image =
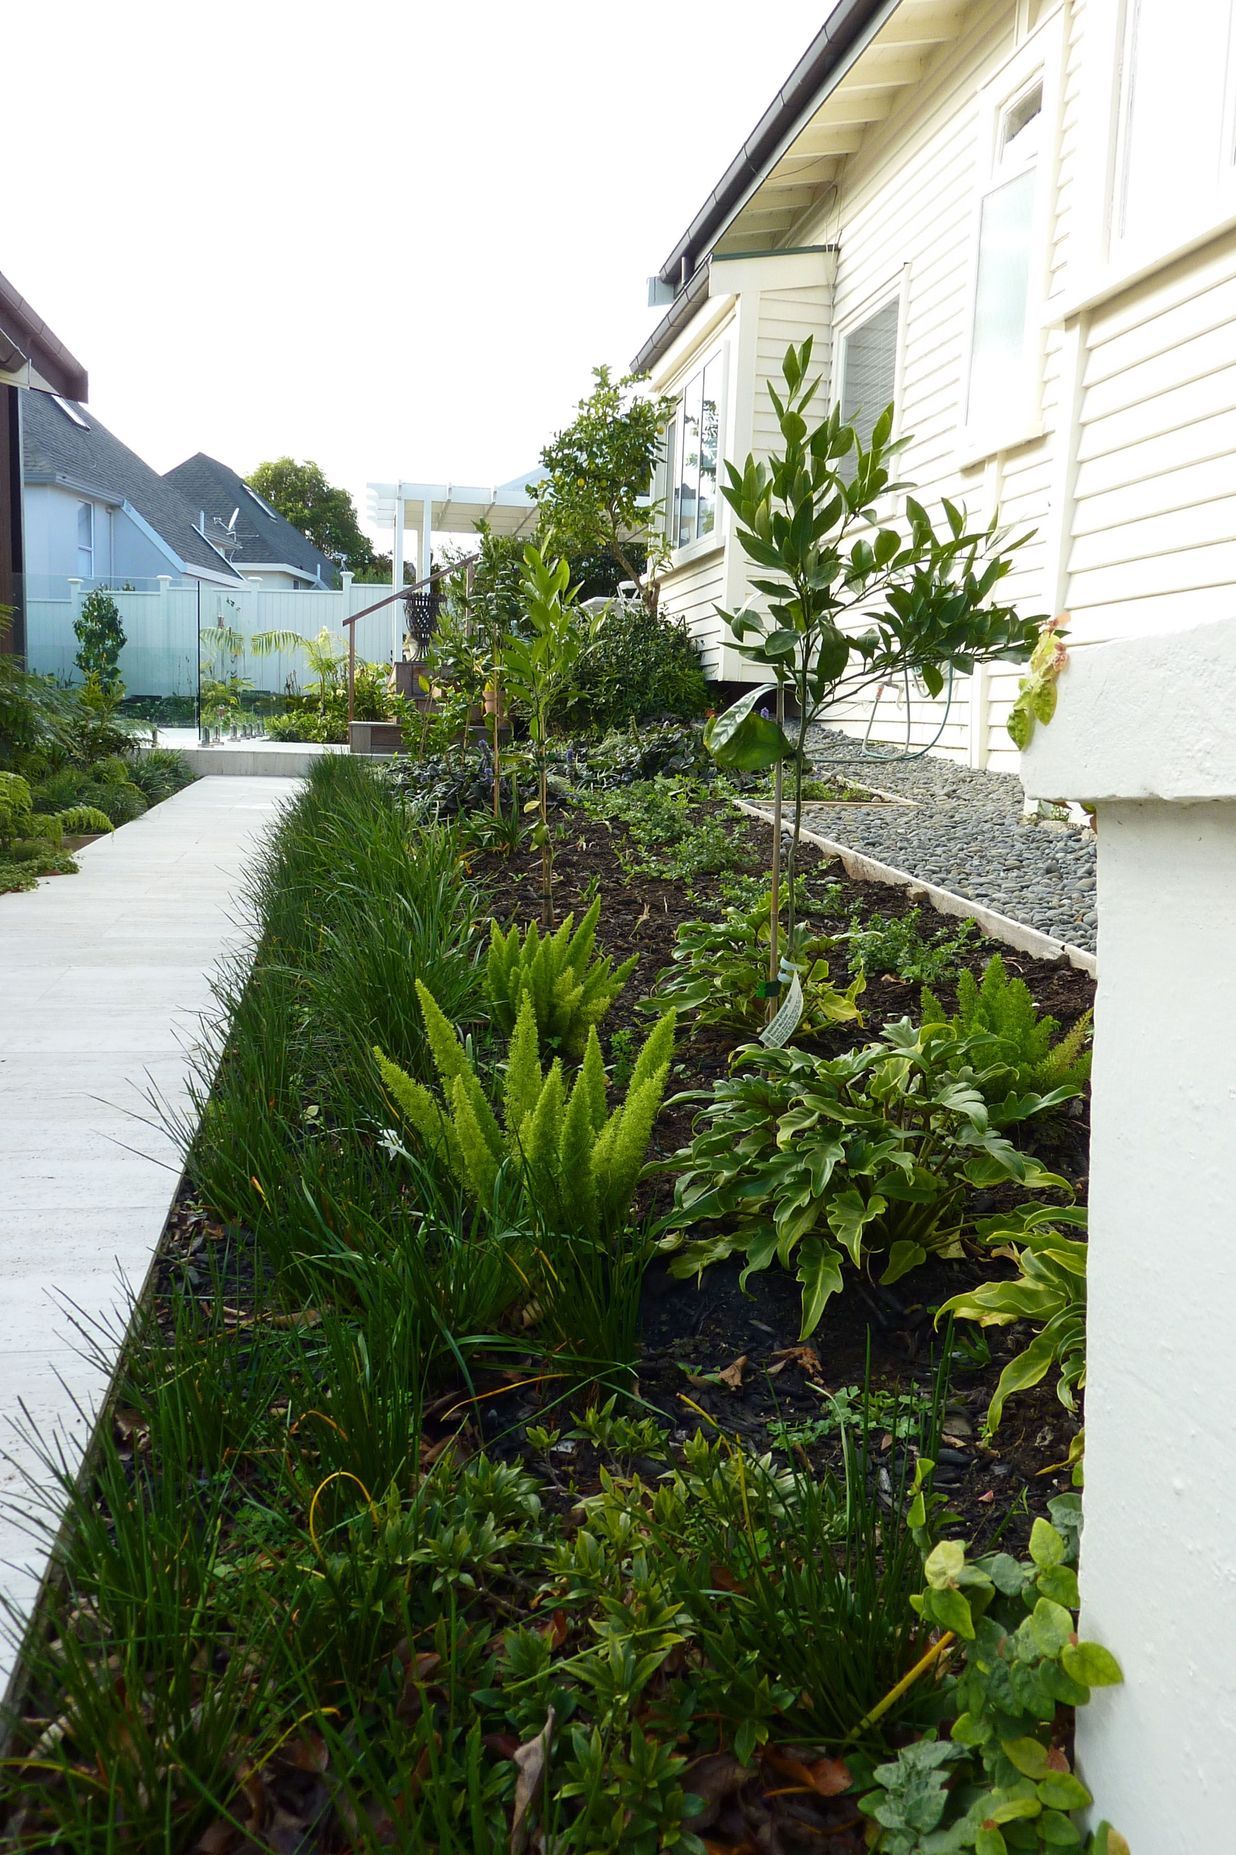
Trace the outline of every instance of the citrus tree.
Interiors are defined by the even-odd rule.
[[[801,836],[808,728],[835,702],[883,681],[917,676],[932,696],[941,693],[948,673],[969,673],[977,663],[994,659],[1027,660],[1035,646],[1040,620],[1023,617],[995,595],[1026,535],[1013,542],[995,523],[973,528],[962,509],[945,498],[938,526],[905,484],[892,480],[894,460],[909,440],[892,438],[893,406],[884,409],[866,443],[836,407],[812,427],[807,418],[821,381],[807,378],[813,342],[810,337],[783,357],[784,392],[768,384],[782,447],[765,461],[750,454],[741,469],[727,461],[722,492],[735,514],[738,541],[754,566],[752,599],[740,611],[722,613],[738,653],[764,673],[762,680],[709,725],[705,742],[720,765],[748,771],[778,769],[770,980],[776,978],[782,768],[789,769],[794,807],[786,872],[792,933],[795,867]],[[904,495],[904,515],[892,514],[894,499]]]

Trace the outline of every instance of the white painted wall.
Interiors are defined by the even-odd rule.
[[[35,582],[64,579],[78,574],[78,506],[88,500],[94,507],[95,556],[94,577],[142,581],[173,570],[167,555],[120,509],[57,485],[27,485],[23,496],[27,577]]]
[[[1236,909],[1236,624],[1229,618],[1165,636],[1138,637],[1071,652],[1052,725],[1038,731],[1024,761],[1028,792],[1046,798],[1067,791],[1097,804],[1100,937],[1093,1082],[1085,1527],[1081,1566],[1082,1632],[1105,1643],[1122,1662],[1125,1686],[1102,1691],[1077,1718],[1080,1766],[1101,1811],[1123,1831],[1139,1855],[1189,1855],[1232,1848],[1236,1803],[1236,1545],[1232,1491],[1236,1484],[1236,1248],[1231,1179],[1236,1171],[1236,981],[1230,958]]]

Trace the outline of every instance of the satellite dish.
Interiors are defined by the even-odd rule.
[[[234,530],[239,513],[239,505],[232,512],[228,522],[226,525],[229,530]]]

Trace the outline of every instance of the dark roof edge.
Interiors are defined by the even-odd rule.
[[[710,264],[706,260],[693,275],[685,289],[679,292],[665,315],[647,339],[631,362],[630,372],[637,375],[645,374],[663,355],[677,335],[692,317],[700,302],[707,297],[710,271]]]
[[[692,318],[701,301],[708,297],[712,264],[726,264],[755,258],[784,257],[835,252],[838,248],[833,242],[823,242],[809,245],[775,248],[755,252],[711,253],[694,274],[686,288],[680,292],[661,321],[647,339],[630,364],[630,373],[644,374],[661,359],[677,336]]]
[[[881,15],[894,11],[898,0],[838,0],[826,21],[663,264],[657,276],[676,287],[695,271],[701,258],[747,194],[779,154],[787,135],[867,27]]]
[[[87,401],[88,377],[85,369],[7,279],[0,274],[0,327],[19,347],[41,376],[59,396],[79,402]]]

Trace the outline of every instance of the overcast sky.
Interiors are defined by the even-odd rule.
[[[201,449],[246,472],[266,456],[311,457],[352,492],[363,520],[368,479],[500,483],[528,467],[589,385],[590,366],[604,359],[624,368],[652,325],[644,288],[825,17],[829,0],[521,0],[349,0],[263,0],[198,7],[181,0],[66,1],[12,10],[4,25],[5,139],[13,153],[0,216],[0,268],[87,367],[97,415],[160,471]]]

